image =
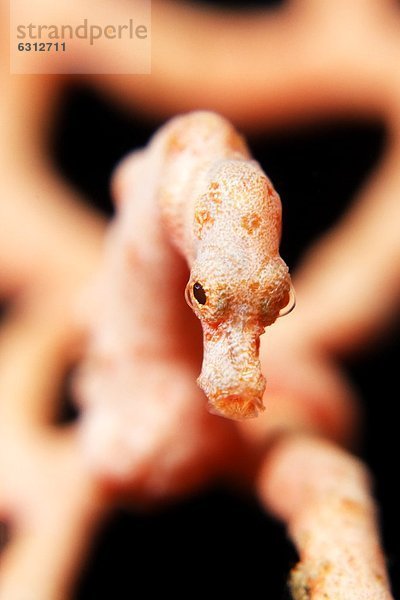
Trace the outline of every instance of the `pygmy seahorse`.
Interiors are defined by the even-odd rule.
[[[186,259],[190,268],[190,275],[185,294],[188,303],[201,322],[203,330],[203,361],[198,383],[208,398],[210,411],[229,418],[238,419],[256,416],[264,408],[262,400],[266,384],[259,361],[259,338],[267,326],[294,307],[294,297],[287,266],[279,255],[279,245],[281,234],[281,205],[279,196],[258,163],[252,159],[245,141],[225,119],[211,112],[194,112],[171,120],[158,132],[150,143],[148,152],[155,153],[160,157],[158,200],[163,221],[172,241]]]

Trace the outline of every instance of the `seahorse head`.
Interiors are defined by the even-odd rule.
[[[190,279],[186,289],[186,299],[203,325],[204,351],[202,369],[198,382],[208,398],[211,410],[227,417],[239,419],[256,416],[263,408],[264,378],[261,372],[259,357],[259,339],[266,327],[293,304],[288,268],[278,254],[281,228],[281,205],[279,195],[257,162],[239,158],[216,161],[204,174],[202,185],[194,204],[193,232],[195,241]]]
[[[186,288],[186,299],[201,322],[203,329],[204,350],[202,368],[198,383],[208,398],[210,411],[229,418],[238,419],[257,416],[263,408],[263,396],[266,383],[261,371],[259,356],[259,338],[267,326],[271,324],[284,312],[288,311],[293,303],[290,280],[287,267],[280,257],[270,257],[261,264],[241,260],[238,276],[238,264],[234,265],[235,257],[221,256],[216,260],[216,249],[211,247],[201,253],[192,266],[191,276]]]

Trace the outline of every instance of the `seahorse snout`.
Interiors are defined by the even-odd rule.
[[[265,408],[262,401],[262,395],[253,394],[251,391],[247,391],[240,394],[231,394],[227,396],[218,397],[214,398],[210,398],[208,407],[210,412],[217,415],[232,419],[239,420],[257,417]]]
[[[262,399],[266,383],[261,371],[261,367],[258,354],[258,345],[259,336],[249,334],[239,327],[227,328],[214,332],[205,331],[203,366],[198,382],[208,398],[210,412],[227,418],[240,420],[257,416],[264,408]]]

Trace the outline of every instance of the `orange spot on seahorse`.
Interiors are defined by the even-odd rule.
[[[221,201],[221,193],[219,189],[219,183],[214,181],[213,183],[212,181],[209,187],[209,197],[210,201],[220,205]]]
[[[248,215],[244,215],[241,220],[241,224],[244,229],[250,234],[252,234],[260,227],[261,221],[260,217],[256,214],[255,213]]]
[[[209,210],[205,209],[198,209],[195,213],[196,233],[198,238],[201,239],[201,235],[203,230],[206,226],[210,226],[214,223],[214,219],[210,214]]]
[[[167,150],[167,154],[171,153],[177,153],[182,151],[185,149],[185,145],[180,137],[178,133],[174,134],[172,134],[169,138],[166,150]]]

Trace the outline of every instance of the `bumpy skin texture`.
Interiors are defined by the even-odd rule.
[[[170,237],[189,263],[191,271],[186,290],[187,301],[202,324],[204,353],[202,369],[198,382],[208,398],[210,411],[230,418],[239,419],[256,416],[263,407],[262,398],[265,388],[265,380],[261,372],[258,350],[260,336],[266,327],[274,322],[283,308],[288,305],[290,293],[290,279],[287,267],[278,254],[281,228],[281,208],[279,196],[257,162],[252,160],[245,143],[228,122],[214,113],[196,112],[172,120],[156,135],[147,152],[161,154],[163,161],[160,173],[159,203],[163,219]]]
[[[364,465],[357,459],[326,440],[301,435],[288,437],[277,442],[261,468],[260,494],[270,511],[287,524],[291,538],[295,544],[301,560],[292,571],[290,584],[294,600],[392,600],[385,563],[379,543],[376,508],[372,499],[370,477]]]

